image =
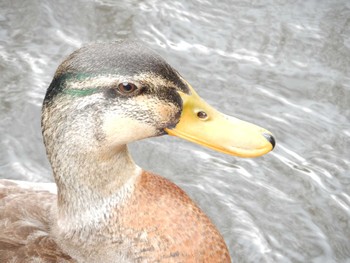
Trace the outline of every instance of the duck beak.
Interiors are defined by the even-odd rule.
[[[179,123],[173,128],[166,128],[165,131],[170,135],[179,137],[184,139],[207,147],[223,153],[241,157],[256,157],[266,154],[274,148],[275,142],[274,138],[270,132],[258,126],[223,114],[216,110],[201,99],[191,86],[188,84],[191,94],[179,93],[183,101],[183,108]]]

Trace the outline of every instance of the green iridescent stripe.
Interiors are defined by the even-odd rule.
[[[95,88],[90,88],[92,89],[67,89],[63,90],[63,93],[74,96],[79,97],[81,97],[91,95],[95,93],[99,92],[99,89]]]

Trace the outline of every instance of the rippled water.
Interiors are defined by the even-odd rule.
[[[273,153],[257,159],[241,159],[223,155],[177,139],[165,137],[151,139],[131,145],[133,156],[141,166],[170,178],[188,192],[191,196],[213,220],[224,236],[234,262],[350,262],[350,24],[350,1],[221,1],[217,3],[205,0],[172,1],[82,1],[1,0],[0,5],[0,122],[0,177],[36,181],[52,181],[42,142],[40,127],[40,108],[45,91],[57,66],[64,57],[84,43],[126,38],[142,41],[166,58],[195,88],[208,102],[226,113],[258,124],[274,132],[278,143]]]

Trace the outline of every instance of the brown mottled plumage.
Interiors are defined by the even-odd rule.
[[[0,180],[0,262],[87,262],[230,262],[229,252],[222,237],[210,220],[182,190],[168,180],[143,170],[134,163],[128,152],[127,143],[145,138],[178,132],[179,136],[227,153],[251,156],[261,155],[272,149],[274,142],[273,137],[265,130],[247,123],[242,124],[248,131],[240,132],[230,141],[230,135],[240,124],[237,120],[220,115],[215,122],[218,113],[207,107],[190,86],[174,69],[155,53],[137,44],[129,42],[117,42],[104,44],[95,44],[84,47],[71,54],[59,67],[45,97],[42,110],[42,130],[46,149],[57,187],[57,196],[38,184]],[[188,132],[185,126],[198,127],[204,126]],[[178,124],[186,129],[183,133]],[[209,135],[211,142],[206,144]],[[222,132],[215,132],[217,127]],[[248,141],[243,137],[249,135]]]
[[[37,190],[26,187],[21,187],[20,182],[5,180],[0,180],[0,262],[53,262],[73,262],[70,256],[67,255],[58,247],[50,233],[50,229],[53,219],[51,213],[52,206],[56,204],[56,195],[44,190]]]
[[[183,262],[191,260],[193,262],[229,262],[229,255],[224,241],[219,232],[209,219],[192,200],[188,197],[184,191],[168,180],[152,173],[143,172],[135,192],[128,204],[121,209],[120,213],[128,216],[122,216],[121,225],[123,229],[132,229],[135,238],[147,232],[147,236],[144,241],[134,245],[140,253],[140,257],[144,256],[152,261],[159,259],[172,259],[176,262]],[[154,251],[156,246],[162,249],[158,252]],[[131,216],[137,214],[137,217]]]
[[[131,262],[230,262],[229,254],[225,243],[217,229],[210,220],[192,200],[177,186],[168,180],[157,175],[143,171],[137,182],[133,195],[114,216],[109,219],[109,224],[124,233],[122,238],[130,241],[133,251],[129,253]],[[55,218],[56,195],[44,190],[36,190],[34,184],[32,189],[21,188],[21,184],[7,180],[0,180],[0,229],[5,230],[0,232],[0,262],[59,262],[77,262],[59,248],[51,231],[52,223]],[[112,239],[107,238],[98,245],[104,247],[113,247]],[[108,230],[105,236],[114,235],[114,230]]]

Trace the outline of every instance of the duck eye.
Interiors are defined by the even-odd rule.
[[[135,84],[126,82],[125,82],[118,84],[118,91],[123,94],[130,94],[136,90],[137,90],[137,88]]]

